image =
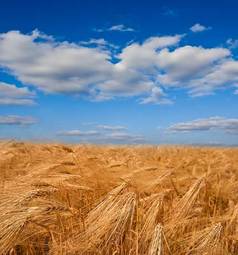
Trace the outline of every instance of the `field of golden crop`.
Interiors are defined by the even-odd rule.
[[[80,145],[39,144],[12,142],[0,142],[0,254],[35,254],[49,254],[56,255],[63,254],[139,255],[146,254],[151,255],[238,254],[238,149],[232,148],[219,148],[135,146],[102,146]]]

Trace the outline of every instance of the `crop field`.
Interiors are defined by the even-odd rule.
[[[115,146],[40,144],[23,143],[12,141],[2,141],[0,145],[0,254],[14,255],[19,254],[55,254],[118,255],[170,255],[215,254],[219,255],[238,254],[238,149],[234,148],[187,147],[177,146]]]

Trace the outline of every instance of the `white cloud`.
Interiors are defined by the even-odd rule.
[[[167,47],[171,46],[175,46],[181,39],[183,37],[178,35],[173,37],[169,37],[151,38],[147,40],[141,45],[134,43],[125,48],[119,56],[121,60],[117,65],[121,70],[133,70],[139,74],[146,74],[146,76],[141,76],[151,78],[146,90],[148,93],[150,90],[150,96],[147,98],[142,100],[142,103],[154,103],[158,102],[163,103],[171,103],[171,100],[167,100],[166,97],[161,97],[164,95],[162,89],[157,87],[161,86],[169,88],[174,87],[187,89],[192,96],[204,95],[212,92],[217,89],[220,85],[212,87],[204,83],[204,79],[208,74],[212,75],[216,69],[222,64],[227,61],[230,54],[230,50],[223,48],[215,48],[207,49],[202,47],[190,46],[176,47],[178,48],[172,50]]]
[[[37,122],[34,118],[27,116],[8,115],[6,116],[0,116],[0,125],[31,125],[36,123]]]
[[[118,126],[104,125],[97,125],[97,128],[105,131],[115,131],[126,130],[127,128],[123,126]]]
[[[104,139],[109,141],[116,142],[122,142],[126,144],[131,143],[143,143],[145,142],[145,138],[143,136],[139,135],[135,135],[124,132],[112,132],[114,133],[107,134]]]
[[[34,105],[36,103],[31,99],[26,99],[10,98],[0,98],[0,105],[9,105],[7,106],[11,105],[22,106]]]
[[[238,61],[234,61],[234,60],[229,59],[213,67],[212,70],[205,75],[199,79],[193,81],[194,86],[193,87],[191,91],[192,95],[198,96],[203,95],[210,94],[216,89],[221,88],[225,88],[229,86],[231,86],[236,87],[236,86],[238,82]]]
[[[98,48],[92,48],[80,45],[64,42],[58,43],[51,40],[38,41],[39,38],[33,33],[29,35],[24,35],[17,31],[12,31],[4,34],[0,34],[0,66],[12,74],[23,83],[27,85],[32,85],[48,93],[63,93],[75,95],[83,95],[95,100],[112,98],[115,96],[130,96],[139,95],[144,92],[153,85],[145,76],[132,70],[122,70],[115,64],[110,61],[111,56],[109,52]]]
[[[86,131],[82,131],[77,129],[75,130],[63,131],[58,133],[58,135],[65,136],[72,136],[87,137],[99,135],[99,132],[94,130]]]
[[[211,28],[212,27],[207,27],[198,23],[194,24],[190,29],[191,31],[195,33],[200,32],[207,30],[210,30]]]
[[[107,49],[109,48],[114,49],[118,49],[119,47],[107,41],[103,38],[97,38],[99,39],[93,38],[89,39],[91,40],[85,41],[81,41],[80,44],[83,45],[90,45],[88,46],[94,45],[103,49]]]
[[[215,69],[219,67],[230,55],[230,51],[224,48],[216,48],[206,49],[202,47],[189,46],[185,46],[175,49],[174,51],[170,51],[167,49],[162,49],[158,56],[158,64],[164,72],[157,77],[160,84],[168,87],[175,86],[173,87],[187,88],[191,94],[195,95],[199,90],[202,91],[207,89],[207,85],[205,85],[204,80],[207,75],[214,73]],[[216,85],[212,89],[212,91],[216,89]]]
[[[30,91],[28,88],[24,87],[20,88],[21,87],[16,87],[16,85],[4,83],[5,82],[0,82],[0,105],[32,105],[36,103],[34,101],[35,93]]]
[[[227,44],[230,49],[234,49],[238,48],[238,39],[234,39],[230,38],[226,41]]]
[[[145,94],[150,93],[156,85],[152,77],[148,76],[156,70],[157,55],[156,51],[161,48],[176,45],[180,41],[183,36],[181,35],[177,35],[173,36],[151,37],[142,44],[133,43],[122,50],[122,51],[117,57],[119,61],[113,65],[112,76],[103,82],[99,83],[98,87],[100,91],[97,96],[93,95],[96,100],[103,100],[110,99],[116,96],[118,97],[129,96],[137,96]]]
[[[94,44],[98,45],[102,45],[104,46],[108,44],[108,43],[104,38],[100,38],[96,39],[94,38],[92,38],[88,41],[82,41],[81,44],[86,45]]]
[[[165,81],[165,83],[174,84],[188,80],[194,79],[196,77],[203,76],[203,74],[207,72],[208,68],[215,65],[217,61],[221,60],[225,57],[229,56],[230,54],[229,50],[222,48],[218,48],[206,49],[201,47],[189,46],[186,46],[175,49],[174,51],[170,51],[167,49],[162,49],[158,55],[158,64],[160,68],[164,70],[166,74],[161,76],[161,81]]]
[[[90,127],[91,125],[92,130],[85,130],[87,131],[77,129],[73,130],[65,131],[58,132],[58,135],[68,137],[78,137],[82,142],[99,143],[117,143],[122,144],[141,143],[145,143],[146,140],[145,140],[144,136],[136,134],[131,134],[131,133],[127,131],[127,127],[123,126],[111,125],[96,125],[96,123],[89,123]]]
[[[94,29],[94,31],[100,33],[108,31],[124,32],[134,32],[135,30],[134,28],[128,27],[123,24],[117,24],[119,25],[114,25],[108,28],[98,28]]]
[[[68,137],[79,137],[82,142],[99,143],[119,143],[121,144],[142,143],[146,142],[144,137],[140,135],[136,135],[121,131],[116,129],[112,130],[107,129],[106,131],[110,131],[111,132],[101,133],[96,130],[85,131],[77,130],[72,130],[60,132],[59,131],[58,135]]]
[[[121,53],[117,57],[122,60],[117,65],[121,68],[119,69],[123,69],[134,68],[132,69],[143,71],[141,70],[153,71],[157,68],[158,56],[158,50],[167,47],[177,45],[180,41],[182,39],[183,35],[176,35],[174,36],[170,36],[152,37],[146,40],[145,41],[145,42],[141,44],[137,43],[134,43],[130,45],[123,49]]]
[[[193,121],[187,122],[178,123],[169,127],[168,130],[174,132],[182,132],[201,131],[218,130],[222,130],[228,133],[231,133],[238,134],[238,119],[234,118],[234,119],[225,118],[221,117],[209,117],[211,118],[194,120]]]
[[[131,32],[135,31],[134,29],[130,27],[126,27],[125,25],[121,24],[117,25],[115,25],[109,28],[108,30],[110,31],[114,31],[127,32]]]
[[[79,93],[89,93],[92,85],[104,80],[109,76],[111,76],[112,68],[112,64],[107,60],[111,57],[105,52],[97,48],[91,48],[69,43],[67,42],[58,43],[50,41],[36,41],[41,38],[33,33],[30,35],[24,35],[17,31],[13,31],[0,35],[0,66],[9,70],[21,81],[26,84],[31,84],[42,90],[49,92],[60,92],[76,94]]]
[[[191,96],[198,96],[212,94],[216,89],[235,86],[237,82],[237,62],[232,58],[229,50],[225,48],[206,48],[187,45],[182,47],[178,45],[184,35],[150,37],[141,43],[135,42],[121,49],[120,54],[114,55],[113,49],[105,39],[91,39],[87,42],[74,43],[54,41],[53,37],[46,35],[36,30],[29,34],[23,34],[18,31],[11,31],[7,33],[0,34],[0,68],[16,77],[25,86],[34,86],[39,90],[49,93],[60,93],[84,96],[91,100],[99,101],[112,99],[118,97],[125,97],[140,96],[140,103],[171,103],[169,93],[172,88],[186,89]],[[31,98],[21,97],[23,103],[30,103]]]
[[[143,104],[171,104],[173,103],[170,99],[166,98],[166,96],[162,89],[158,87],[154,87],[152,90],[151,94],[147,97],[142,99],[140,103]]]

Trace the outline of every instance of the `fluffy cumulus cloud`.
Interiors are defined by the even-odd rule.
[[[208,91],[214,91],[219,85],[215,86],[211,84],[207,80],[209,76],[214,74],[215,70],[220,68],[223,64],[228,62],[227,56],[228,58],[230,55],[230,51],[224,48],[216,48],[208,49],[201,47],[189,46],[186,46],[175,49],[174,51],[170,51],[166,49],[161,50],[158,59],[160,67],[164,70],[164,73],[158,75],[158,81],[165,86],[180,87],[184,87],[188,89],[190,94],[195,95],[200,95],[207,94]],[[220,84],[225,84],[220,81]]]
[[[176,35],[174,36],[152,37],[147,40],[141,44],[137,43],[134,43],[124,48],[118,57],[121,61],[116,65],[122,70],[134,70],[142,72],[143,70],[148,72],[152,74],[159,71],[155,69],[159,68],[158,57],[160,53],[158,50],[169,47],[169,46],[173,46],[179,43],[183,35]]]
[[[111,64],[108,60],[109,57],[107,53],[99,49],[80,46],[75,44],[71,44],[67,42],[59,43],[41,37],[41,34],[32,33],[31,35],[25,35],[16,31],[12,31],[5,34],[0,34],[0,65],[18,78],[22,82],[26,84],[31,84],[42,90],[49,92],[80,93],[89,93],[92,85],[106,79],[106,77],[111,75]]]
[[[124,47],[119,49],[102,38],[98,39],[91,39],[87,42],[71,43],[66,41],[58,42],[52,37],[35,30],[30,34],[24,34],[18,31],[11,31],[0,34],[0,68],[17,79],[25,86],[30,86],[47,93],[60,93],[83,96],[96,101],[108,100],[117,97],[128,97],[139,96],[142,104],[151,103],[157,104],[172,103],[169,97],[170,91],[174,88],[186,89],[191,96],[199,96],[211,94],[219,88],[236,88],[237,83],[238,63],[231,55],[230,50],[225,48],[206,48],[188,45],[180,47],[179,44],[184,35],[163,36],[151,37],[140,43],[134,42]],[[27,95],[19,98],[30,100]]]
[[[226,88],[230,86],[228,85],[233,85],[234,89],[235,88],[237,87],[238,77],[238,61],[236,61],[231,59],[220,63],[220,64],[213,67],[212,71],[209,72],[205,75],[199,79],[193,81],[193,87],[191,92],[196,96],[196,95],[200,96],[201,95],[212,94],[215,89],[222,88]]]
[[[21,87],[17,87],[13,84],[9,84],[2,82],[0,82],[0,105],[32,105],[36,103],[34,101],[35,93],[31,92],[28,88],[24,87],[20,88]]]
[[[37,120],[29,116],[25,116],[11,115],[7,115],[5,116],[0,116],[0,125],[20,125],[22,126],[35,124],[37,121]]]
[[[207,27],[198,23],[194,24],[190,29],[191,31],[195,33],[202,32],[206,30],[210,30],[211,28],[212,27]]]
[[[174,132],[182,132],[201,131],[218,130],[222,130],[228,133],[237,134],[238,134],[238,119],[234,118],[235,119],[231,119],[222,117],[209,117],[211,118],[203,119],[199,119],[188,122],[178,123],[174,125],[170,126],[168,130]]]

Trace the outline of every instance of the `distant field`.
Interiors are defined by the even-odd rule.
[[[190,147],[108,146],[41,144],[37,144],[10,142],[0,142],[0,254],[50,254],[54,255],[65,254],[137,255],[141,254],[156,255],[166,255],[215,254],[219,255],[238,254],[238,148],[208,148]]]

